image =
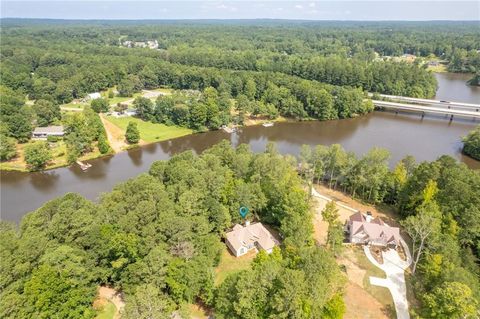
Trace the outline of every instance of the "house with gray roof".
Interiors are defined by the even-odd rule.
[[[36,127],[32,133],[32,138],[37,139],[45,139],[49,136],[55,136],[60,137],[64,136],[64,130],[63,126],[49,126],[45,127]]]

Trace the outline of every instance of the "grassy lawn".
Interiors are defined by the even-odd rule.
[[[242,270],[250,269],[250,265],[253,259],[255,258],[256,254],[254,251],[251,251],[245,255],[238,257],[233,256],[228,250],[226,246],[222,253],[220,263],[215,270],[215,285],[217,286],[221,284],[225,279],[228,275],[236,273]]]
[[[174,90],[169,88],[159,88],[150,90],[149,91],[161,92],[166,94],[170,94],[173,93]]]
[[[99,311],[96,317],[96,319],[113,319],[116,311],[116,308],[114,304],[110,302],[106,302]]]
[[[117,103],[121,103],[126,101],[134,99],[139,96],[141,96],[141,93],[136,93],[132,95],[134,96],[128,97],[124,97],[116,96],[112,98],[109,98],[108,101],[110,105],[116,105]]]
[[[137,123],[138,128],[140,132],[140,136],[143,141],[149,143],[166,140],[183,136],[190,134],[194,131],[190,129],[177,126],[169,126],[162,124],[153,123],[144,121],[140,119],[132,117],[126,117],[116,118],[111,116],[107,116],[106,119],[123,130],[125,133],[128,123],[131,121]]]
[[[17,144],[17,156],[13,159],[9,161],[0,163],[0,170],[11,171],[28,171],[26,164],[24,161],[24,148],[28,145],[36,142],[31,140],[30,142],[23,144]],[[66,146],[64,141],[58,141],[58,142],[51,144],[50,150],[53,158],[46,166],[46,169],[51,169],[68,165],[67,161]],[[98,148],[94,147],[93,151],[83,155],[78,159],[82,161],[97,158],[102,156],[99,151]]]
[[[61,105],[61,107],[72,108],[77,108],[82,109],[86,106],[90,104],[89,103],[85,103],[79,102],[81,103],[75,103],[71,102],[71,103]]]

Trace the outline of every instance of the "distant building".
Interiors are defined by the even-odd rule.
[[[369,213],[365,214],[358,212],[349,217],[346,227],[349,234],[349,242],[356,244],[367,244],[377,246],[384,246],[397,247],[401,241],[400,231],[398,227],[392,227],[383,222],[383,221],[380,217],[373,218]]]
[[[234,226],[232,231],[226,234],[226,243],[233,254],[237,257],[241,256],[253,249],[262,249],[269,253],[273,250],[274,246],[278,244],[276,240],[268,230],[260,223],[251,224],[247,221],[245,226],[237,224]]]
[[[439,66],[440,63],[437,61],[429,61],[428,64],[428,66]]]
[[[125,47],[130,48],[143,48],[158,49],[158,42],[157,40],[137,41],[126,40],[121,44]]]
[[[145,42],[139,41],[138,42],[134,42],[134,47],[137,48],[143,48],[147,47],[147,44]]]
[[[154,41],[147,41],[147,44],[150,49],[157,49],[159,45],[158,46],[158,41],[156,40],[152,40]]]
[[[128,40],[123,42],[123,46],[127,47],[128,48],[134,47],[133,46],[133,42]]]
[[[87,96],[85,98],[86,101],[92,100],[96,99],[101,98],[101,94],[98,92],[93,93],[87,94]]]
[[[64,136],[64,133],[63,126],[50,126],[46,127],[36,127],[32,133],[32,138],[37,139],[45,139],[49,136],[55,136],[60,137]]]

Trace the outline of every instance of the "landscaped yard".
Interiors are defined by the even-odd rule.
[[[250,269],[250,265],[257,253],[253,250],[249,252],[245,255],[238,257],[233,256],[227,248],[225,247],[222,253],[221,259],[220,263],[215,270],[215,285],[220,285],[225,279],[228,275],[236,273],[243,270]]]
[[[123,130],[121,131],[125,132],[128,124],[130,121],[137,123],[138,128],[140,133],[140,138],[145,142],[149,143],[166,140],[183,136],[191,134],[193,131],[190,129],[177,126],[169,126],[162,124],[153,123],[144,121],[140,119],[133,117],[122,117],[118,118],[111,116],[107,116],[106,119]]]

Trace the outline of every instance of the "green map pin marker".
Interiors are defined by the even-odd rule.
[[[247,207],[244,207],[242,206],[239,211],[241,216],[243,217],[241,218],[245,218],[249,211]]]

